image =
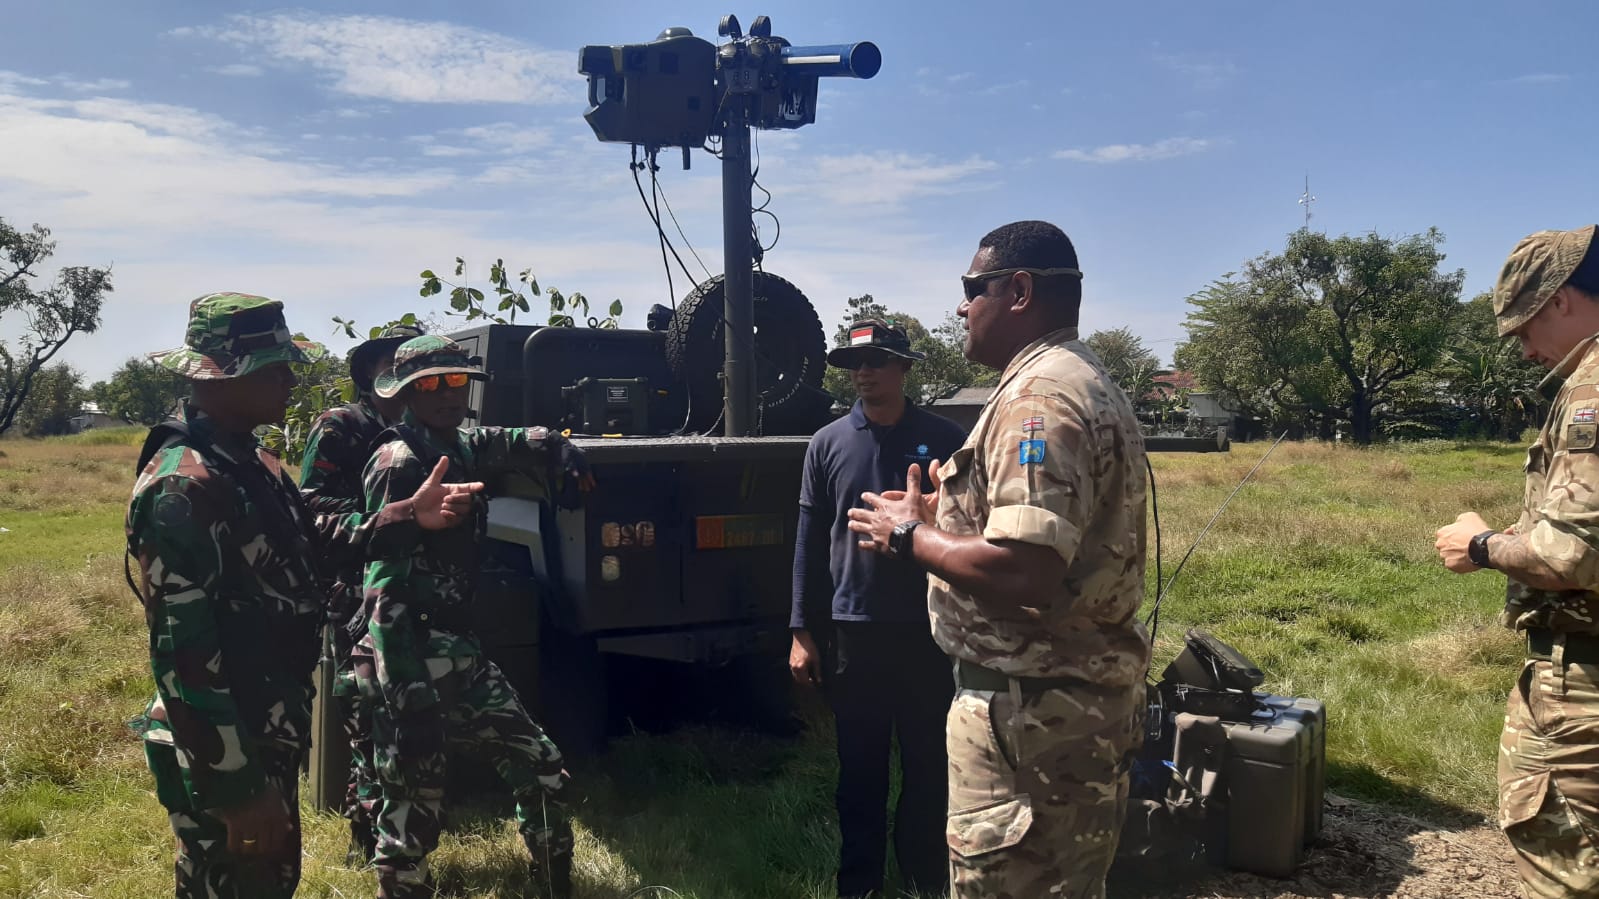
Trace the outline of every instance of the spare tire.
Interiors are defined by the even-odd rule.
[[[820,320],[810,302],[793,284],[777,276],[756,271],[753,292],[754,357],[761,434],[807,433],[826,419],[826,394],[821,389],[826,363],[826,343]],[[723,277],[718,275],[698,285],[678,306],[665,336],[665,354],[674,375],[686,386],[690,404],[689,427],[703,430],[714,424],[722,412],[723,392],[720,376],[725,358]]]

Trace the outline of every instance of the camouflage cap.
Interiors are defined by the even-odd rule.
[[[850,327],[848,345],[831,350],[827,356],[827,364],[851,370],[858,365],[861,357],[870,352],[878,351],[913,361],[925,359],[925,354],[913,350],[905,329],[896,322],[875,318],[857,319]]]
[[[1557,290],[1566,283],[1582,261],[1594,239],[1597,226],[1591,225],[1570,231],[1547,230],[1534,233],[1522,239],[1509,256],[1500,273],[1493,292],[1493,304],[1499,336],[1504,337],[1512,335],[1537,313]]]
[[[406,340],[396,351],[393,367],[377,376],[374,382],[374,391],[379,397],[388,398],[396,396],[409,384],[419,378],[437,374],[464,373],[481,380],[486,377],[459,344],[446,337],[435,335],[427,335]]]
[[[399,323],[390,325],[371,338],[357,345],[349,351],[348,356],[351,377],[361,393],[370,393],[374,386],[367,370],[375,359],[386,351],[395,349],[409,339],[424,336],[426,332],[420,325]]]
[[[276,362],[308,362],[304,349],[311,346],[309,342],[293,340],[284,320],[281,302],[264,297],[232,292],[206,294],[192,301],[184,347],[150,355],[163,366],[190,380],[216,380],[242,377]]]

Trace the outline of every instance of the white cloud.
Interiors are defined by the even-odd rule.
[[[1524,86],[1532,86],[1557,84],[1569,81],[1570,76],[1566,74],[1552,73],[1532,73],[1494,82],[1501,85]]]
[[[789,195],[798,190],[813,191],[828,203],[841,203],[855,206],[900,207],[916,197],[954,193],[979,187],[976,177],[996,170],[996,163],[975,156],[959,162],[943,162],[932,156],[898,152],[877,152],[834,156],[821,156],[799,162],[794,165],[804,177],[799,185],[785,181],[784,192]]]
[[[1220,142],[1215,140],[1184,137],[1164,139],[1151,144],[1113,144],[1090,149],[1072,149],[1056,151],[1053,158],[1077,162],[1107,164],[1111,163],[1155,161],[1200,153],[1218,146]]]
[[[440,22],[424,22],[381,16],[333,16],[301,11],[267,16],[232,15],[226,25],[174,29],[173,36],[202,37],[261,52],[278,64],[290,63],[307,66],[331,78],[334,90],[354,96],[416,103],[556,103],[569,102],[577,96],[574,55],[540,50],[484,30]]]
[[[132,85],[129,81],[121,79],[102,78],[91,81],[82,81],[67,79],[62,79],[61,84],[71,90],[84,93],[106,92],[127,90]]]
[[[232,77],[257,77],[264,74],[264,70],[261,66],[242,63],[234,63],[210,68],[209,71],[220,75]]]
[[[1191,87],[1208,90],[1217,88],[1233,80],[1239,72],[1238,66],[1230,60],[1213,55],[1181,53],[1159,55],[1155,57],[1156,62],[1189,80]]]

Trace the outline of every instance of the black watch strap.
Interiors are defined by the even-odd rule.
[[[1468,545],[1468,557],[1472,564],[1482,569],[1493,569],[1494,567],[1489,556],[1488,540],[1498,532],[1494,530],[1487,530],[1472,537]]]
[[[889,544],[890,554],[895,557],[908,558],[912,556],[913,533],[915,529],[923,523],[919,520],[914,519],[898,523],[893,529],[890,535]]]

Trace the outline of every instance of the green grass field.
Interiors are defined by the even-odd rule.
[[[1493,766],[1504,699],[1520,657],[1513,637],[1492,624],[1504,584],[1491,573],[1460,578],[1443,571],[1431,549],[1433,529],[1471,507],[1494,523],[1508,522],[1518,505],[1520,450],[1511,446],[1428,443],[1370,450],[1284,443],[1244,489],[1193,558],[1167,601],[1157,648],[1157,671],[1177,650],[1185,626],[1204,626],[1256,659],[1274,691],[1320,697],[1330,708],[1329,788],[1451,826],[1480,818],[1494,806]],[[140,431],[111,431],[54,441],[0,441],[0,626],[0,897],[146,897],[169,893],[171,837],[126,720],[138,712],[150,689],[141,611],[123,583],[121,519]],[[792,742],[706,729],[620,739],[605,757],[578,769],[585,797],[578,809],[578,894],[599,897],[667,895],[639,889],[664,884],[683,897],[827,896],[836,849],[830,735],[818,717],[810,738]],[[1168,572],[1221,501],[1267,448],[1256,443],[1224,455],[1155,457]],[[523,851],[501,809],[474,807],[459,814],[435,861],[445,896],[514,897]],[[342,866],[345,832],[341,818],[308,813],[303,897],[371,896],[373,877]]]

